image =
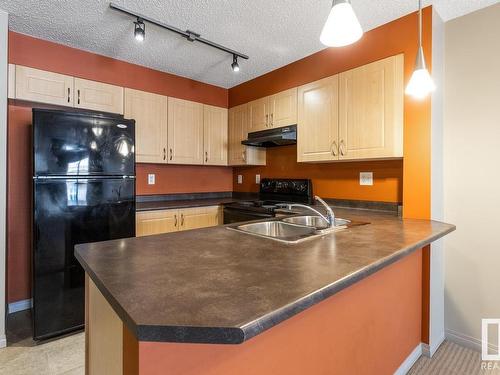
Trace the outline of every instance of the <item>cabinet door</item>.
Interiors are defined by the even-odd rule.
[[[75,91],[74,102],[74,107],[106,112],[123,114],[123,87],[116,86],[99,82],[76,78],[75,77],[74,82]]]
[[[204,133],[204,164],[211,165],[227,165],[228,159],[228,112],[226,108],[214,107],[215,106],[204,105],[203,125]]]
[[[299,87],[298,89],[297,160],[300,162],[325,161],[338,160],[338,76],[336,75]]]
[[[269,127],[280,127],[297,124],[297,88],[293,88],[273,95],[269,98],[270,111],[269,118]]]
[[[204,157],[203,142],[203,104],[169,97],[168,102],[168,156],[167,154],[168,163],[177,164],[203,164]]]
[[[159,95],[126,88],[124,96],[124,118],[135,119],[136,123],[135,128],[136,133],[135,142],[135,148],[136,162],[151,163],[167,163],[167,97]]]
[[[17,65],[15,68],[15,95],[17,99],[63,106],[73,106],[73,94],[74,78],[70,76],[40,70]]]
[[[397,55],[340,74],[339,154],[340,160],[357,159],[380,158],[403,157],[403,55]]]
[[[248,132],[254,132],[267,129],[269,126],[269,97],[265,97],[248,103],[249,119]]]
[[[16,71],[16,66],[13,64],[8,64],[8,98],[15,99],[16,97],[16,92],[15,94],[16,89],[15,85]]]
[[[228,144],[229,148],[228,157],[228,165],[246,165],[245,156],[245,146],[241,144],[242,140],[246,139],[248,126],[248,105],[246,104],[229,109],[228,138]]]
[[[136,237],[158,234],[179,231],[179,214],[178,210],[159,210],[157,211],[144,211],[136,213]]]
[[[179,210],[180,218],[180,230],[185,230],[201,228],[215,226],[219,224],[219,206],[210,206],[208,207],[202,207],[190,208]]]
[[[229,151],[228,154],[228,165],[266,165],[266,149],[260,148],[241,145],[241,141],[246,139],[248,134],[248,125],[249,119],[248,104],[245,104],[229,109],[228,140]]]

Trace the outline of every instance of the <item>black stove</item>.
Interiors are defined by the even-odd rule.
[[[225,205],[224,210],[224,223],[226,224],[272,217],[275,217],[275,211],[279,206],[280,203],[288,203],[292,202],[306,204],[311,204],[313,200],[312,184],[310,180],[306,179],[262,179],[260,184],[259,195],[259,199],[255,200],[243,201],[236,202]]]

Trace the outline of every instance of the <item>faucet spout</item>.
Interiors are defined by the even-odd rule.
[[[326,211],[326,217],[330,227],[334,227],[335,225],[335,215],[333,211],[329,205],[321,198],[318,196],[314,196],[315,200],[319,202],[319,203],[323,205]]]

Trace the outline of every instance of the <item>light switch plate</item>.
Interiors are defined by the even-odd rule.
[[[255,177],[255,182],[256,184],[260,184],[261,178],[260,174],[256,174]]]
[[[148,185],[154,185],[155,183],[155,174],[148,174]]]
[[[360,172],[360,185],[365,186],[372,186],[373,184],[373,172]]]
[[[243,177],[242,175],[238,175],[237,178],[237,182],[238,184],[242,184],[243,182]]]

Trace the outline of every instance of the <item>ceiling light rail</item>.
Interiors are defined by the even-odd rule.
[[[138,21],[142,22],[146,21],[157,26],[175,33],[183,37],[192,42],[197,41],[227,53],[233,55],[233,62],[238,57],[245,59],[249,59],[249,56],[211,41],[207,39],[201,37],[201,35],[195,32],[188,30],[184,31],[178,28],[156,20],[136,12],[132,11],[112,2],[111,1],[109,5],[111,9],[124,13],[137,19],[136,26]]]

